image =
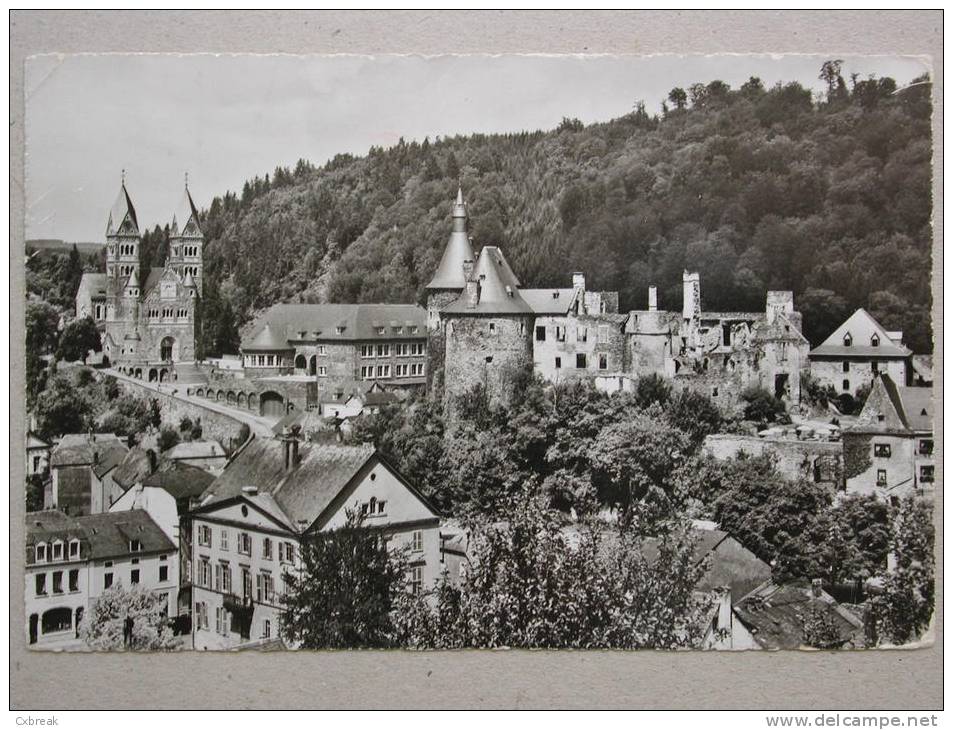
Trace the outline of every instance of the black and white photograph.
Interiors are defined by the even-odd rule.
[[[929,58],[898,55],[478,55],[44,54],[26,59],[24,300],[26,391],[11,395],[25,414],[23,641],[36,652],[295,652],[317,650],[517,649],[858,652],[930,646],[936,639],[935,503],[941,468],[935,438],[933,282],[933,68]]]

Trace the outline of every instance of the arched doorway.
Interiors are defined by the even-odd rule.
[[[166,362],[170,362],[176,359],[177,351],[176,341],[173,337],[167,336],[160,342],[160,359]]]
[[[278,393],[270,391],[261,395],[260,401],[261,405],[260,410],[261,415],[266,416],[273,416],[280,417],[285,414],[284,398]]]
[[[42,633],[45,634],[68,631],[73,628],[73,611],[68,607],[59,607],[44,612],[42,619]]]
[[[135,371],[135,376],[138,380],[142,378],[142,369],[138,367]]]
[[[237,401],[236,398],[236,394],[232,391],[228,391],[226,399],[228,405],[235,405]]]
[[[217,392],[216,399],[219,402],[224,402],[225,400],[225,393],[222,389]]]
[[[153,368],[149,370],[148,377],[148,382],[156,382],[158,379],[158,374],[157,370]]]
[[[304,371],[307,367],[307,362],[306,357],[302,354],[298,354],[295,359],[294,364],[295,369]]]
[[[159,382],[166,382],[168,379],[168,370],[164,369],[160,369],[159,374]]]
[[[241,408],[247,408],[247,398],[245,393],[242,392],[238,394],[237,401],[237,405]]]
[[[317,372],[317,357],[313,354],[310,359],[309,366],[309,375],[315,376]]]
[[[195,390],[195,395],[198,397],[204,397],[205,393],[204,389],[200,388],[199,388]]]
[[[259,403],[259,399],[257,393],[251,393],[248,397],[248,406],[249,410],[253,411],[257,411]]]

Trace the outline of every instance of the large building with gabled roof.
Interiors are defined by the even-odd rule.
[[[880,374],[887,374],[896,384],[909,385],[912,372],[912,352],[902,343],[902,331],[887,331],[866,309],[859,308],[826,339],[817,347],[810,351],[810,371],[813,378],[822,384],[831,386],[839,393],[855,394],[859,390],[870,386]]]
[[[106,271],[84,273],[76,298],[76,315],[92,317],[101,331],[104,359],[125,374],[151,381],[177,380],[176,364],[195,361],[198,355],[196,348],[204,274],[203,253],[204,237],[200,227],[199,214],[186,184],[181,201],[174,212],[170,229],[169,254],[164,266],[144,271],[141,267],[141,234],[135,207],[123,179],[120,191],[107,217],[106,236]]]

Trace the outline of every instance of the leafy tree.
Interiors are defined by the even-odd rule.
[[[753,421],[762,426],[782,420],[786,412],[785,406],[782,402],[767,391],[758,387],[751,387],[743,392],[741,397],[745,404],[744,415],[745,419]]]
[[[37,396],[34,411],[38,425],[38,434],[47,441],[57,436],[68,433],[83,433],[89,430],[94,424],[96,405],[89,392],[76,388],[68,377],[61,375],[54,375],[49,381],[45,390]]]
[[[301,543],[301,571],[285,573],[286,592],[283,598],[284,610],[281,616],[283,635],[309,649],[387,647],[393,644],[393,627],[391,613],[404,573],[400,558],[389,553],[378,532],[363,527],[357,514],[349,514],[346,523],[337,529],[309,534]]]
[[[101,352],[101,339],[95,323],[91,317],[85,317],[73,321],[65,327],[60,338],[57,354],[57,358],[68,362],[79,361],[85,362],[90,351]]]
[[[176,446],[181,440],[181,438],[178,431],[170,427],[165,427],[160,430],[157,441],[157,447],[160,452],[164,452]]]
[[[132,619],[132,641],[128,648],[139,651],[173,650],[179,647],[179,640],[175,638],[166,612],[167,597],[136,585],[126,588],[120,583],[116,583],[102,593],[84,617],[80,629],[80,635],[89,647],[98,650],[116,650],[125,648],[124,630],[127,617]]]
[[[44,506],[44,484],[48,477],[48,472],[41,474],[34,474],[27,477],[26,482],[25,496],[26,504],[26,511],[30,512],[42,510]]]
[[[48,354],[55,350],[58,338],[58,327],[60,315],[57,309],[43,300],[27,302],[25,313],[26,339],[26,349],[39,355]]]
[[[642,377],[637,381],[635,396],[637,404],[642,407],[647,407],[653,404],[666,405],[670,401],[672,392],[672,387],[669,380],[657,374],[654,373],[647,376]]]
[[[684,110],[687,104],[687,95],[684,89],[675,86],[669,93],[667,99],[674,105],[677,110]]]
[[[695,448],[699,447],[703,442],[706,436],[718,432],[723,423],[722,413],[708,396],[688,389],[682,389],[669,402],[667,410],[667,417],[673,426],[687,435]]]
[[[127,393],[111,401],[109,410],[99,418],[99,427],[102,431],[126,437],[134,437],[146,431],[154,425],[153,411],[150,400],[135,396]]]

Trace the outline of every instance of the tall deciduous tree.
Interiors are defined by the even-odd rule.
[[[102,348],[100,336],[95,323],[89,316],[74,320],[65,327],[60,338],[57,353],[57,358],[68,362],[79,361],[85,362],[90,351],[100,352]]]
[[[118,583],[103,592],[84,617],[80,629],[80,635],[89,647],[99,650],[127,649],[145,651],[170,650],[179,647],[181,641],[174,636],[167,615],[168,596],[157,593],[137,585],[127,589]],[[128,618],[132,620],[131,641],[127,646],[124,632]]]

